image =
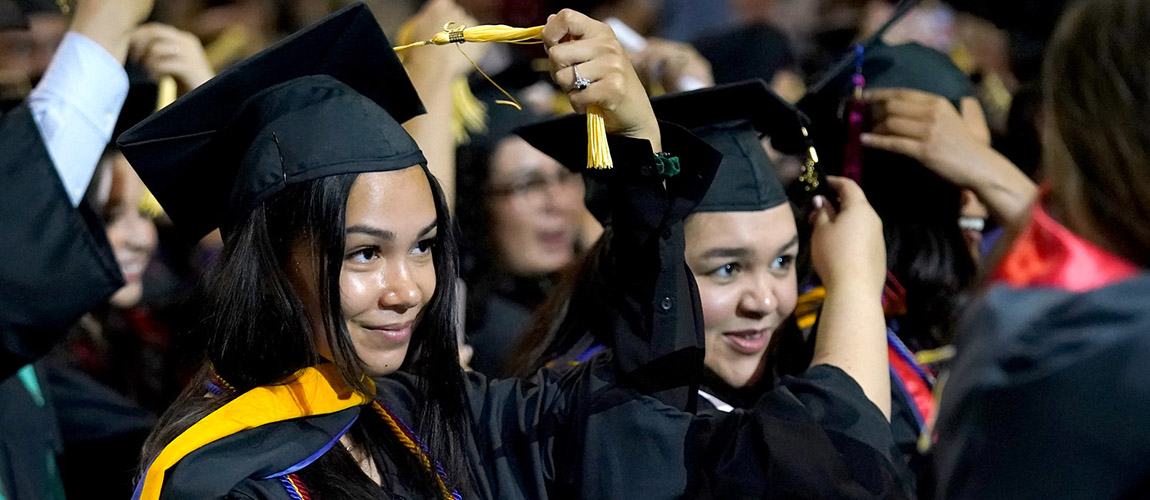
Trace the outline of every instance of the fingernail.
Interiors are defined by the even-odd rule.
[[[821,195],[816,195],[813,199],[813,204],[816,209],[822,209],[825,203],[825,198]]]
[[[861,143],[866,144],[870,144],[872,141],[873,136],[869,133],[862,133],[859,137]]]
[[[550,14],[547,19],[547,22],[549,22],[557,15],[555,14]]]

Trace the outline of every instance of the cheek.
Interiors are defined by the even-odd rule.
[[[699,281],[699,288],[700,298],[704,319],[704,324],[706,335],[717,335],[721,333],[729,319],[735,316],[738,297],[736,292],[730,287],[708,284],[704,281]]]
[[[797,279],[793,271],[788,277],[776,286],[774,292],[779,305],[777,311],[780,316],[786,317],[792,314],[797,306],[798,295],[797,284]]]
[[[126,245],[126,240],[127,232],[124,224],[119,221],[113,221],[106,226],[106,233],[109,243],[115,252],[119,252],[123,250]]]
[[[421,308],[430,302],[434,295],[437,288],[437,278],[434,261],[432,261],[419,268],[415,277],[416,283],[421,292],[422,298]]]
[[[341,307],[346,318],[353,317],[360,313],[374,308],[378,300],[378,293],[373,293],[373,290],[378,290],[379,278],[373,273],[361,273],[341,271],[340,283]]]

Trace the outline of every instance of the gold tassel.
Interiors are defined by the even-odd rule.
[[[398,53],[416,47],[428,45],[445,45],[453,43],[466,43],[495,42],[519,44],[530,44],[541,43],[542,26],[527,28],[517,28],[504,25],[488,25],[469,27],[450,22],[444,25],[444,30],[428,40],[405,44],[393,48]],[[588,149],[587,169],[606,169],[613,168],[607,141],[604,119],[600,111],[592,106],[587,113]],[[478,71],[512,101],[496,101],[499,103],[512,105],[521,108],[511,95],[501,88],[471,61]]]
[[[176,80],[170,75],[164,75],[159,81],[157,87],[157,100],[156,111],[162,109],[176,100],[178,96],[178,88]]]
[[[176,100],[178,96],[178,86],[176,80],[170,75],[166,75],[159,79],[157,86],[157,100],[156,109],[157,111],[166,107]],[[152,192],[145,187],[137,203],[139,210],[152,218],[157,218],[164,215],[164,210]]]
[[[239,24],[233,24],[220,33],[213,42],[205,47],[205,55],[211,67],[217,72],[236,60],[241,58],[249,43],[251,38],[244,27]]]
[[[468,142],[470,134],[477,134],[485,132],[487,128],[487,106],[477,98],[472,92],[465,77],[461,77],[454,80],[451,85],[453,112],[452,128],[456,144],[464,144]]]
[[[589,107],[587,111],[588,160],[587,163],[587,168],[592,169],[608,169],[613,168],[613,165],[607,141],[604,118],[596,107]]]
[[[504,25],[483,25],[468,28],[462,25],[457,25],[453,22],[449,22],[444,27],[444,31],[436,34],[431,39],[402,45],[394,48],[397,53],[411,48],[428,45],[446,45],[451,43],[478,42],[495,42],[519,44],[533,44],[542,43],[540,38],[543,26],[539,26],[528,28],[516,28]]]

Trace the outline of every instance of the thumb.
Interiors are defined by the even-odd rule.
[[[810,216],[810,222],[812,226],[817,227],[832,223],[835,215],[835,208],[821,195],[816,195],[813,199],[814,210]]]

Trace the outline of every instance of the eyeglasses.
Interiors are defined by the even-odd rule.
[[[578,188],[582,190],[583,185],[581,176],[577,173],[563,169],[553,175],[546,175],[539,173],[535,173],[524,179],[512,182],[492,185],[486,190],[490,195],[520,199],[526,202],[542,202],[552,186],[557,186],[569,188]]]

